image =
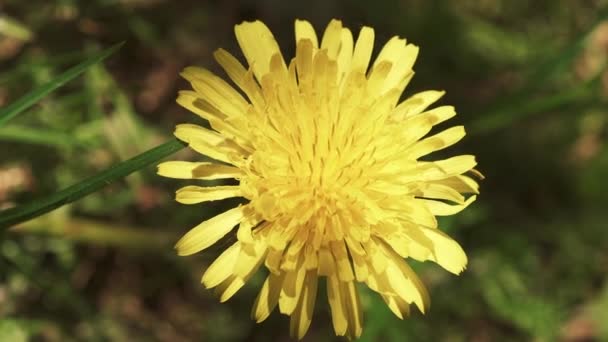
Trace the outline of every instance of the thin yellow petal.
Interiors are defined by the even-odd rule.
[[[200,251],[212,245],[223,237],[233,229],[244,217],[246,206],[239,206],[218,215],[198,225],[185,234],[176,244],[176,248],[179,255],[190,255]]]
[[[439,180],[433,182],[439,184],[448,186],[461,193],[468,193],[479,194],[479,187],[478,183],[469,177],[460,175],[456,175],[454,176]]]
[[[430,212],[434,215],[439,216],[448,216],[456,214],[467,208],[468,206],[476,200],[476,196],[474,195],[468,198],[464,203],[460,204],[452,205],[439,201],[431,200],[427,200],[421,199],[425,204]]]
[[[264,321],[274,309],[278,303],[280,293],[284,277],[284,273],[277,275],[271,273],[266,279],[256,299],[252,309],[252,318],[256,320],[257,323]]]
[[[295,20],[295,32],[296,44],[303,40],[309,40],[314,48],[318,48],[318,43],[317,36],[314,29],[311,24],[307,20]]]
[[[339,80],[342,80],[344,76],[343,75],[349,71],[351,67],[352,57],[353,59],[354,44],[353,37],[351,31],[347,28],[342,28],[341,32],[340,41],[340,49],[337,58],[338,72]]]
[[[391,296],[381,295],[383,299],[392,312],[399,318],[402,319],[408,317],[410,313],[410,308],[408,303],[400,298],[396,296]]]
[[[308,330],[312,319],[317,291],[317,285],[318,281],[316,271],[312,270],[307,272],[299,302],[297,307],[291,316],[290,325],[290,335],[298,339],[302,339]]]
[[[182,71],[181,75],[190,82],[195,90],[201,98],[207,101],[221,112],[228,116],[236,116],[234,115],[245,116],[249,103],[231,86],[221,78],[217,76],[207,69],[196,67],[187,67]]]
[[[335,259],[338,276],[341,281],[346,282],[350,282],[354,280],[354,275],[348,253],[345,246],[344,241],[336,241],[330,243],[332,253]]]
[[[401,293],[406,296],[409,296],[423,314],[427,311],[430,305],[430,298],[426,288],[412,269],[402,258],[389,247],[383,246],[387,254],[392,260],[392,265],[397,266],[398,270],[399,271],[394,274],[397,275],[397,279],[392,279],[400,283],[409,285],[404,288],[394,288],[397,294]],[[403,278],[399,278],[399,274],[403,276],[407,281],[403,282]],[[405,300],[408,301],[406,297],[401,297]],[[410,284],[413,288],[413,289],[409,287]]]
[[[335,262],[334,258],[329,249],[325,248],[321,248],[318,253],[318,271],[319,275],[324,276],[330,276],[336,274],[335,267]]]
[[[424,139],[414,145],[407,153],[413,158],[416,159],[420,157],[445,148],[449,147],[462,139],[465,135],[465,131],[463,126],[455,126],[430,137]]]
[[[266,25],[260,21],[246,22],[235,26],[235,34],[239,45],[249,65],[252,69],[258,81],[262,80],[263,76],[269,72],[271,58],[278,54],[283,59],[278,45],[273,35]]]
[[[241,190],[239,186],[219,186],[211,187],[189,186],[179,188],[176,193],[176,201],[183,204],[195,204],[208,201],[213,201],[242,196]]]
[[[208,121],[211,127],[225,137],[233,140],[241,146],[245,147],[249,150],[252,149],[249,132],[250,127],[244,115],[236,115],[228,118],[226,115],[200,96],[200,94],[193,91],[180,91],[177,99],[177,103]]]
[[[337,58],[340,47],[341,37],[342,24],[340,20],[332,19],[326,28],[321,42],[321,49],[325,49],[329,58],[334,60]]]
[[[414,193],[416,196],[428,199],[436,199],[449,201],[454,202],[458,204],[464,204],[465,200],[463,196],[457,191],[450,187],[443,185],[435,183],[424,183],[419,185],[419,187]]]
[[[351,64],[351,70],[366,73],[371,57],[373,49],[374,41],[374,31],[372,28],[363,26],[360,31],[354,47],[353,58]]]
[[[275,274],[280,274],[281,272],[280,267],[283,256],[283,250],[277,250],[271,247],[266,257],[265,261],[265,265],[267,269],[271,272]]]
[[[212,288],[217,286],[227,279],[229,277],[233,275],[233,270],[237,260],[240,250],[240,243],[237,242],[224,251],[207,269],[203,275],[201,281],[206,288]]]
[[[252,71],[248,71],[233,55],[222,49],[219,49],[214,52],[214,56],[216,60],[226,72],[230,78],[247,96],[253,105],[257,108],[263,108],[265,102],[259,86],[252,76]]]
[[[233,166],[218,164],[207,162],[168,161],[158,165],[157,173],[162,176],[171,178],[184,179],[194,179],[211,180],[233,178],[239,178],[244,175],[243,171]]]
[[[401,39],[398,37],[393,37],[384,45],[374,63],[372,70],[372,74],[377,66],[382,63],[387,63],[392,66],[384,79],[383,85],[378,90],[378,95],[383,93],[393,88],[400,88],[401,81],[412,72],[412,68],[418,53],[418,47],[411,44],[407,45],[405,39]]]
[[[253,228],[257,226],[262,220],[259,216],[255,215],[247,217],[240,223],[239,228],[237,232],[237,239],[245,245],[250,245],[254,243]],[[262,223],[257,229],[263,229],[263,226],[267,225],[267,223]]]
[[[454,240],[441,231],[436,229],[421,228],[422,232],[433,242],[434,248],[434,261],[448,271],[455,274],[460,274],[466,267],[468,259],[462,247]]]
[[[342,299],[344,303],[346,312],[347,314],[348,326],[346,335],[352,339],[359,338],[362,332],[363,321],[361,305],[358,292],[354,282],[341,282],[341,289]]]
[[[344,304],[342,300],[340,282],[336,276],[327,276],[327,289],[328,301],[330,305],[331,312],[332,318],[332,322],[336,335],[341,336],[345,336],[348,326],[347,315],[346,310]]]
[[[231,276],[215,288],[215,292],[219,299],[221,303],[225,302],[228,300],[242,288],[246,282],[246,281],[238,277],[233,275]]]
[[[466,172],[474,168],[477,164],[475,156],[471,155],[461,155],[443,160],[433,162],[442,169],[446,175],[452,175],[461,174]]]
[[[397,121],[405,119],[406,117],[415,115],[421,113],[432,104],[441,98],[445,93],[444,91],[429,90],[431,91],[426,91],[417,93],[410,97],[405,100],[396,107],[392,117]]]
[[[233,142],[223,137],[217,133],[199,126],[190,124],[181,124],[176,126],[176,129],[174,133],[177,138],[189,144],[192,149],[211,158],[228,163],[234,163],[237,158],[249,154]]]
[[[365,258],[366,257],[365,252],[359,242],[353,241],[349,237],[346,240],[350,253],[349,253],[353,261],[353,266],[356,280],[360,282],[365,282],[368,276],[369,272]]]
[[[399,125],[400,129],[402,126],[401,135],[403,143],[406,146],[418,140],[427,134],[431,130],[433,126],[451,118],[457,114],[452,106],[441,106],[443,107],[438,107],[423,113],[405,118]]]
[[[286,274],[283,284],[283,286],[279,300],[279,308],[281,313],[287,315],[291,315],[296,308],[299,301],[307,272],[303,264],[303,259],[301,257],[295,270]]]
[[[256,272],[263,262],[267,252],[267,247],[263,241],[257,241],[252,248],[242,248],[239,254],[238,260],[234,268],[234,274],[242,279],[246,280],[250,278],[254,272]]]

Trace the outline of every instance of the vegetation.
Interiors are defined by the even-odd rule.
[[[399,34],[422,48],[407,94],[429,89],[447,90],[443,103],[455,104],[459,114],[454,120],[466,126],[469,135],[447,154],[474,153],[485,176],[478,200],[460,215],[441,219],[440,226],[463,245],[469,256],[468,270],[456,278],[433,264],[410,262],[427,284],[433,301],[430,312],[399,321],[373,293],[363,295],[365,314],[363,341],[499,341],[503,340],[578,341],[608,340],[608,211],[608,109],[608,2],[604,0],[576,1],[471,0],[285,1],[54,0],[46,1],[3,0],[0,4],[0,315],[0,341],[44,340],[139,341],[251,341],[288,340],[288,319],[276,313],[260,326],[249,319],[249,311],[263,278],[255,279],[229,302],[221,305],[199,282],[200,273],[234,237],[208,252],[186,258],[176,257],[172,246],[182,234],[200,221],[235,205],[233,200],[195,207],[176,204],[172,197],[178,183],[156,176],[153,164],[175,152],[182,161],[196,156],[170,135],[175,124],[192,120],[193,116],[175,104],[177,90],[189,87],[177,74],[186,65],[200,65],[218,71],[211,52],[220,46],[238,54],[232,26],[246,19],[263,19],[277,35],[286,56],[293,55],[293,19],[305,18],[322,28],[332,18],[340,18],[352,29],[366,24],[376,28],[378,42]],[[334,341],[325,300],[319,300],[307,341]]]

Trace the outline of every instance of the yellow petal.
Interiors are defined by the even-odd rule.
[[[221,303],[225,302],[228,300],[242,288],[246,282],[246,281],[238,277],[233,275],[231,276],[215,288],[215,292],[218,296]]]
[[[371,271],[370,272],[366,280],[365,279],[365,284],[372,290],[382,295],[391,296],[395,296],[397,295],[395,291],[392,287],[388,279],[386,272],[382,271],[381,273],[376,272],[371,266],[367,268]]]
[[[408,303],[414,302],[423,314],[428,310],[430,303],[430,297],[424,285],[411,268],[400,256],[389,247],[381,243],[379,245],[383,248],[387,256],[391,259],[390,265],[387,269],[387,273],[388,279],[396,293],[399,296]]]
[[[384,80],[383,85],[379,90],[378,94],[381,94],[393,88],[396,88],[402,91],[399,86],[402,80],[412,72],[412,68],[418,53],[418,47],[411,44],[407,45],[405,39],[401,39],[398,37],[393,37],[384,45],[374,63],[372,74],[377,65],[387,62],[391,67]]]
[[[249,245],[254,243],[254,238],[252,233],[252,229],[261,222],[261,218],[257,216],[251,216],[246,218],[240,223],[239,228],[237,232],[237,239],[245,245]],[[262,224],[257,228],[261,230],[267,224],[266,222]]]
[[[266,250],[266,245],[262,242],[260,242],[255,246],[253,254],[248,253],[245,248],[241,248],[234,268],[233,275],[220,284],[216,289],[216,291],[220,296],[220,302],[224,302],[231,298],[255,273],[258,269],[263,261]]]
[[[296,44],[303,40],[309,40],[314,48],[318,48],[318,42],[316,34],[314,29],[308,21],[304,20],[295,20],[295,32]]]
[[[229,277],[233,275],[233,270],[240,251],[240,243],[237,242],[224,251],[207,269],[203,275],[201,281],[206,288],[211,288],[215,287],[224,281]]]
[[[246,115],[249,104],[236,90],[221,78],[217,76],[207,69],[196,67],[187,67],[182,71],[181,75],[190,82],[195,90],[201,98],[207,101],[218,110],[227,116],[242,116]]]
[[[384,271],[387,266],[387,258],[375,242],[371,239],[362,245],[363,246],[367,255],[367,259],[368,263],[373,267],[374,272],[379,274],[384,273]]]
[[[397,121],[403,120],[407,117],[415,115],[421,113],[432,104],[442,97],[446,93],[443,91],[429,90],[431,91],[425,91],[415,94],[404,101],[398,105],[395,109],[393,114],[393,118]],[[444,106],[447,108],[445,110],[449,110],[451,106]],[[443,108],[439,107],[435,109]]]
[[[185,142],[194,150],[211,158],[228,163],[234,163],[237,157],[247,155],[249,154],[236,144],[217,133],[199,126],[190,124],[181,124],[176,126],[176,129],[174,133],[176,137]]]
[[[309,96],[312,94],[313,66],[313,46],[311,42],[307,40],[303,40],[298,42],[296,49],[296,62],[299,85],[300,90],[304,96]]]
[[[304,266],[303,268],[303,258],[300,258],[298,265],[294,271],[288,272],[286,273],[282,289],[279,300],[279,308],[281,313],[287,315],[291,315],[295,309],[299,301],[304,283],[305,277],[307,272]]]
[[[340,292],[343,300],[347,316],[348,324],[346,335],[351,339],[359,338],[362,332],[363,319],[359,295],[354,282],[341,282],[341,288]]]
[[[232,81],[239,87],[242,89],[243,82],[247,69],[231,54],[225,50],[220,48],[214,52],[214,57],[224,70]]]
[[[231,166],[206,162],[169,161],[158,164],[158,174],[165,177],[181,179],[195,179],[210,180],[232,178],[241,178],[244,174],[241,170],[235,167]]]
[[[202,250],[212,245],[223,237],[235,227],[244,217],[246,206],[239,206],[218,215],[200,224],[189,231],[177,242],[176,247],[178,254],[183,256],[193,254]]]
[[[424,139],[414,145],[408,152],[411,157],[415,159],[433,152],[449,147],[462,139],[465,135],[465,131],[463,126],[455,126],[430,137]]]
[[[464,194],[467,193],[479,194],[479,185],[474,180],[469,177],[460,175],[456,175],[454,176],[439,180],[433,182],[435,183],[444,185],[450,187],[459,192]]]
[[[431,130],[433,126],[447,120],[456,115],[454,108],[450,106],[442,106],[423,113],[405,118],[400,123],[400,127],[403,127],[401,135],[403,140],[403,145],[409,145],[414,142],[417,141],[424,136]],[[396,119],[395,115],[392,119]]]
[[[424,305],[422,297],[419,291],[414,284],[413,281],[402,272],[397,264],[405,261],[395,261],[390,263],[386,270],[386,274],[390,285],[398,297],[399,297],[408,303],[415,303],[424,313]]]
[[[341,336],[345,336],[348,325],[346,309],[342,300],[340,283],[337,276],[327,276],[327,289],[328,301],[330,305],[332,320],[332,322],[336,335]]]
[[[335,262],[332,254],[329,249],[325,248],[321,248],[318,253],[318,274],[322,276],[332,276],[336,274],[335,267]]]
[[[351,67],[351,63],[353,56],[354,43],[352,34],[350,30],[346,28],[342,28],[341,32],[340,43],[340,49],[337,58],[338,72],[339,80],[342,80],[344,76],[343,76]]]
[[[342,24],[340,20],[332,19],[326,28],[321,42],[321,49],[325,49],[327,51],[327,55],[330,59],[334,60],[337,58],[340,47],[341,37]]]
[[[252,69],[257,79],[261,82],[264,75],[269,72],[271,58],[278,54],[283,59],[278,45],[273,35],[266,25],[259,21],[245,22],[235,26],[235,34],[239,45],[249,65]]]
[[[315,249],[312,245],[308,244],[304,246],[304,266],[307,270],[318,269],[318,257]]]
[[[389,235],[383,236],[382,235],[382,239],[391,246],[396,253],[403,258],[407,258],[410,257],[410,239],[404,233],[400,231]]]
[[[410,310],[409,305],[407,302],[396,296],[391,296],[381,295],[383,299],[392,312],[399,318],[402,319],[409,316]]]
[[[209,187],[187,186],[179,189],[176,193],[176,201],[183,204],[195,204],[208,201],[222,200],[223,199],[242,196],[241,190],[239,186],[221,186]]]
[[[443,160],[433,162],[442,169],[446,175],[450,175],[461,174],[466,172],[474,168],[477,164],[475,156],[471,155],[461,155]]]
[[[215,130],[219,132],[225,137],[233,140],[242,146],[246,147],[250,150],[252,150],[249,133],[249,126],[244,115],[228,117],[203,98],[197,93],[193,91],[180,91],[177,99],[177,103],[208,121],[211,127]]]
[[[359,242],[353,241],[349,237],[346,240],[351,257],[353,261],[353,266],[355,273],[355,277],[357,281],[361,282],[365,282],[368,276],[369,272],[365,258],[366,257],[365,252]]]
[[[461,204],[465,203],[464,197],[457,191],[447,186],[435,183],[422,183],[417,190],[412,193],[418,197],[422,197],[426,199],[437,199],[449,201]]]
[[[433,242],[434,248],[434,261],[448,271],[455,274],[459,274],[466,268],[467,262],[467,257],[461,246],[454,240],[441,231],[436,229],[429,229],[421,227],[422,232]]]
[[[263,108],[264,104],[264,100],[259,86],[252,76],[252,71],[247,71],[237,59],[233,55],[222,49],[219,49],[214,52],[214,56],[216,60],[222,67],[233,81],[247,96],[253,105],[257,108]]]
[[[257,324],[265,320],[275,308],[278,302],[284,277],[284,273],[277,275],[271,273],[266,279],[256,299],[252,309],[252,318],[256,320]]]
[[[357,40],[355,44],[351,66],[351,70],[366,73],[369,63],[373,49],[374,41],[374,31],[372,28],[363,26],[360,31]]]
[[[349,257],[343,240],[339,241],[335,241],[330,243],[332,253],[335,259],[337,271],[339,279],[343,282],[350,282],[354,280],[354,275]]]
[[[299,302],[297,307],[291,316],[290,325],[290,335],[298,339],[302,339],[308,330],[312,319],[317,291],[317,285],[318,281],[316,271],[312,270],[307,272]]]
[[[225,138],[221,135],[216,132],[195,124],[176,124],[175,134],[179,139],[188,142],[191,140],[197,139],[202,140],[206,142],[211,145],[218,145],[224,142]]]
[[[465,202],[461,204],[451,205],[440,201],[430,200],[421,199],[425,204],[430,212],[434,215],[439,216],[448,216],[456,214],[465,209],[472,203],[476,200],[476,196],[474,195],[468,198]]]
[[[287,251],[284,256],[281,266],[281,270],[286,271],[293,271],[297,266],[297,262],[300,257],[302,249],[304,248],[308,235],[310,229],[300,229],[294,237],[289,246]]]
[[[239,254],[238,260],[234,268],[234,274],[242,279],[246,281],[256,272],[264,260],[267,252],[267,248],[266,244],[262,241],[257,241],[253,246],[253,248],[242,248]]]
[[[266,268],[271,272],[275,274],[280,274],[281,272],[280,268],[281,262],[283,255],[283,250],[277,250],[271,247],[266,257],[265,264]]]
[[[406,219],[406,220],[419,225],[429,227],[437,227],[438,223],[436,218],[434,214],[428,206],[427,201],[422,199],[418,199],[414,201],[407,201],[407,203],[403,203],[401,216]]]

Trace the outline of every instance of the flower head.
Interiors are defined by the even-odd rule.
[[[168,177],[190,179],[238,179],[238,186],[187,186],[177,191],[177,202],[192,204],[234,197],[245,197],[249,202],[211,218],[189,231],[176,245],[179,255],[190,255],[211,246],[238,226],[237,242],[223,252],[208,268],[201,279],[206,288],[216,288],[222,303],[234,295],[262,265],[270,271],[253,306],[252,315],[257,322],[264,321],[278,304],[281,313],[291,316],[290,333],[299,338],[303,337],[311,322],[319,278],[325,278],[335,334],[358,338],[362,331],[362,311],[356,284],[363,283],[382,296],[390,309],[400,318],[408,316],[412,302],[423,312],[429,307],[429,297],[425,287],[404,259],[432,260],[456,275],[466,267],[467,257],[459,245],[438,229],[436,216],[456,214],[475,200],[475,194],[466,198],[461,194],[478,192],[478,184],[466,174],[476,165],[474,156],[464,155],[436,161],[420,161],[421,157],[454,144],[466,134],[462,126],[453,127],[428,136],[433,126],[455,116],[454,107],[448,106],[426,109],[444,94],[440,91],[427,91],[416,94],[399,103],[402,92],[411,79],[418,48],[397,37],[390,39],[370,66],[374,40],[374,29],[363,27],[355,41],[351,32],[336,20],[330,21],[320,42],[309,22],[297,20],[295,24],[296,56],[287,65],[271,32],[262,22],[245,22],[235,27],[236,37],[248,64],[248,69],[224,49],[217,50],[214,56],[240,91],[206,69],[188,66],[182,73],[195,90],[180,92],[177,102],[208,121],[212,129],[189,124],[178,125],[174,134],[196,151],[219,162],[172,161],[159,164],[159,174]]]

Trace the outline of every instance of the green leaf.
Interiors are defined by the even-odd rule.
[[[147,151],[128,160],[119,163],[93,176],[63,190],[50,195],[46,197],[21,206],[5,210],[0,212],[0,229],[5,229],[9,227],[44,214],[49,212],[64,205],[75,201],[104,187],[112,182],[124,177],[157,161],[172,154],[186,146],[183,142],[174,139]]]
[[[4,108],[0,109],[0,126],[16,116],[36,103],[50,93],[81,74],[91,66],[103,60],[112,54],[122,46],[125,42],[121,42],[97,54],[92,56],[83,62],[69,69],[46,84],[30,92],[11,104]]]

